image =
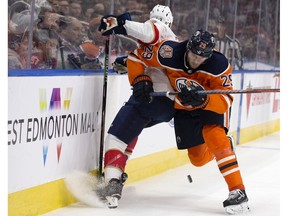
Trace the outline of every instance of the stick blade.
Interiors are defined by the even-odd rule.
[[[99,198],[96,194],[96,191],[97,187],[101,187],[101,183],[97,180],[96,176],[94,176],[91,174],[80,171],[74,171],[65,178],[64,181],[67,188],[76,199],[81,202],[89,206],[94,207],[105,207],[105,204]]]

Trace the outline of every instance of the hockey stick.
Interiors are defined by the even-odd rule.
[[[72,194],[75,198],[84,203],[90,206],[97,207],[106,207],[105,203],[100,199],[96,193],[97,189],[104,187],[103,182],[102,174],[103,170],[103,160],[104,144],[105,126],[106,106],[107,84],[108,71],[109,63],[108,65],[109,57],[109,50],[110,40],[109,36],[105,39],[104,64],[103,87],[102,107],[101,130],[100,146],[99,155],[99,163],[98,168],[97,179],[92,174],[81,171],[75,171],[66,177],[64,182],[67,188]]]
[[[276,92],[280,92],[280,89],[248,89],[244,90],[199,90],[194,93],[196,93],[201,95],[210,94],[238,94],[255,93],[259,93]],[[168,96],[177,95],[181,92],[172,92],[169,91],[165,92],[154,92],[150,93],[150,95],[155,97],[160,96]]]
[[[104,145],[105,127],[105,122],[106,108],[106,104],[107,86],[107,81],[108,71],[109,63],[108,65],[109,57],[109,51],[110,37],[108,36],[106,36],[105,45],[105,49],[104,56],[105,54],[104,61],[104,67],[103,86],[103,90],[102,105],[102,109],[101,128],[100,149],[99,156],[98,179],[101,179],[103,170]]]

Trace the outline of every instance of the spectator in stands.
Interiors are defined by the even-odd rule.
[[[99,69],[103,66],[99,60],[99,46],[91,41],[87,41],[87,36],[83,30],[83,26],[81,22],[77,18],[73,17],[66,17],[65,22],[61,22],[60,32],[55,31],[60,41],[60,54],[58,54],[58,59],[57,68],[66,69],[91,69],[91,68],[95,69]]]
[[[58,39],[56,34],[55,33],[59,28],[58,23],[57,25],[58,20],[56,20],[54,24],[50,24],[49,22],[44,19],[44,23],[40,22],[38,25],[40,28],[35,29],[34,34],[34,39],[37,44],[38,49],[42,50],[43,54],[43,59],[44,63],[42,64],[44,68],[49,69],[53,69],[57,68],[57,57],[59,45]],[[51,15],[57,16],[58,14],[51,13],[53,14]],[[49,28],[45,27],[45,22]]]
[[[116,35],[111,35],[110,38],[111,45],[111,49],[110,62],[113,62],[116,57],[116,55],[126,55],[132,50],[136,49],[138,44],[133,40],[127,37],[120,37]],[[104,60],[104,46],[105,38],[98,30],[100,23],[101,17],[97,17],[93,19],[92,19],[89,24],[89,31],[88,36],[98,47],[99,45],[99,58],[102,63]]]
[[[94,8],[87,8],[83,10],[83,21],[87,22],[88,24],[90,22],[92,17],[91,16],[94,12],[95,11]]]
[[[54,12],[59,13],[60,9],[59,1],[57,0],[47,0],[49,3],[51,7]]]
[[[125,5],[121,4],[117,4],[115,8],[115,14],[123,14],[126,10],[126,9]]]
[[[95,43],[99,46],[100,50],[100,55],[103,54],[104,54],[104,48],[105,38],[98,30],[98,28],[100,24],[101,16],[97,16],[96,14],[91,14],[93,15],[91,16],[96,15],[90,22],[89,24],[89,28],[88,37]]]
[[[224,54],[231,64],[233,61],[235,65],[238,69],[242,69],[243,67],[243,63],[242,52],[240,42],[236,39],[233,40],[230,36],[228,36],[226,31],[227,27],[227,23],[225,22],[225,18],[222,16],[220,16],[217,21],[217,32],[213,34],[215,35],[216,44],[215,49]]]
[[[12,49],[8,47],[8,69],[24,69],[25,67],[22,63],[20,57],[17,52],[16,52]]]
[[[74,0],[75,1],[71,1],[69,7],[69,15],[74,17],[78,19],[79,20],[83,20],[82,8],[81,4]]]
[[[45,64],[43,60],[43,54],[42,50],[37,48],[37,43],[35,43],[35,37],[32,38],[32,46],[30,52],[28,48],[29,42],[28,36],[29,34],[29,30],[32,26],[31,31],[34,31],[36,27],[39,20],[36,11],[34,14],[34,21],[32,25],[30,25],[31,21],[31,12],[30,5],[23,1],[16,1],[10,5],[9,9],[8,24],[8,45],[9,49],[8,54],[8,62],[9,68],[31,68],[45,68]],[[30,54],[31,58],[27,61]]]
[[[178,36],[177,36],[179,41],[183,41],[188,40],[190,35],[189,34],[188,30],[184,28],[180,31],[180,32]]]
[[[21,58],[19,59],[23,67],[27,68],[29,65],[27,61],[28,61],[28,48],[29,42],[28,35],[29,37],[29,33],[28,31],[23,34],[19,43],[16,47],[15,45],[15,50],[19,56]],[[31,69],[41,69],[45,68],[45,63],[44,59],[43,52],[42,50],[38,48],[36,43],[33,43],[31,50],[31,56],[30,63]]]
[[[105,12],[105,7],[103,3],[97,3],[94,5],[94,9],[95,13],[96,13],[101,16],[103,16]]]
[[[49,9],[43,9],[40,13],[38,17],[38,21],[37,25],[38,29],[54,30],[58,30],[59,28],[59,22],[64,19],[63,15],[61,15],[57,13],[55,13]]]
[[[126,3],[126,11],[130,13],[133,11],[140,9],[138,7],[138,5],[137,0],[128,0]]]
[[[63,15],[68,16],[69,14],[69,2],[65,0],[63,0],[59,2],[59,13]]]
[[[31,14],[30,5],[27,3],[23,1],[16,1],[16,2],[12,4],[9,8],[8,18],[9,24],[9,28],[10,33],[17,34],[22,34],[28,30],[31,20]],[[38,14],[34,13],[34,23],[32,24],[36,24],[38,20]]]
[[[13,34],[9,34],[8,32],[8,68],[11,69],[23,69],[27,66],[22,64],[24,63],[21,60],[20,56],[17,52],[17,50],[20,44],[21,40],[21,34],[20,36]]]

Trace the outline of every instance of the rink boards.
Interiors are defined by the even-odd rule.
[[[95,171],[98,165],[101,125],[101,112],[103,81],[103,73],[95,72],[86,73],[74,71],[57,71],[53,74],[43,71],[35,71],[34,74],[21,76],[11,73],[8,80],[8,139],[8,169],[9,215],[37,215],[72,203],[76,201],[67,191],[62,179],[73,170]],[[129,175],[129,183],[179,166],[188,162],[186,151],[178,151],[175,147],[175,142],[173,126],[173,122],[160,124],[150,129],[145,129],[139,138],[137,146],[127,166],[127,171]],[[235,95],[231,116],[231,125],[230,130],[238,144],[246,142],[276,131],[280,129],[280,93],[262,93],[260,94],[251,94]],[[126,75],[120,75],[109,74],[108,81],[108,86],[106,120],[106,131],[121,105],[128,99],[131,89]],[[280,88],[280,77],[276,71],[245,71],[245,73],[235,71],[233,75],[234,89],[259,88]]]

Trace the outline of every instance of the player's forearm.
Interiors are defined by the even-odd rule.
[[[142,23],[126,20],[124,27],[126,30],[128,35],[129,35],[145,43],[149,43],[148,44],[152,43],[156,40],[157,42],[157,36],[158,36],[156,27],[155,26],[152,22],[148,22]]]

